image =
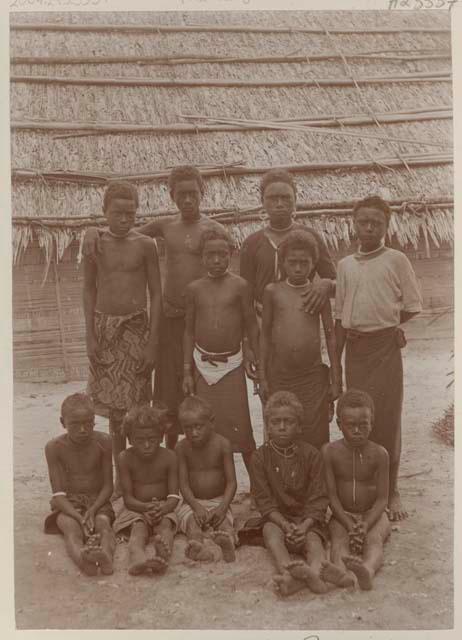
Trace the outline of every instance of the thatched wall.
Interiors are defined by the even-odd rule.
[[[11,54],[12,188],[16,376],[36,378],[82,377],[85,365],[78,257],[82,234],[89,224],[101,224],[101,202],[106,180],[119,174],[135,181],[140,191],[140,216],[160,215],[172,210],[165,179],[173,165],[192,163],[202,167],[206,186],[203,208],[229,226],[238,244],[261,224],[258,185],[261,173],[270,166],[288,166],[297,177],[300,219],[321,232],[334,253],[348,251],[352,236],[349,212],[355,199],[376,192],[395,203],[390,240],[409,254],[421,278],[427,307],[452,305],[452,99],[449,18],[444,12],[262,12],[12,14]]]

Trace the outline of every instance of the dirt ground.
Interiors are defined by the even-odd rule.
[[[373,591],[353,593],[337,590],[321,597],[304,591],[282,601],[271,589],[272,566],[265,549],[257,547],[240,547],[235,564],[194,565],[184,557],[185,537],[177,536],[170,568],[164,577],[132,577],[127,574],[127,544],[119,544],[116,551],[114,576],[90,578],[82,576],[66,555],[62,538],[43,534],[43,520],[48,511],[50,492],[43,449],[47,440],[60,432],[59,406],[65,396],[83,388],[82,382],[64,385],[40,384],[17,385],[15,391],[14,455],[15,465],[15,532],[16,624],[19,629],[254,629],[310,630],[333,629],[369,630],[384,629],[443,629],[453,627],[453,450],[435,439],[430,425],[442,415],[451,400],[451,390],[446,389],[452,340],[446,336],[409,340],[405,355],[405,397],[401,491],[410,516],[408,520],[395,526],[386,549],[385,564],[377,577]],[[249,499],[243,495],[249,486],[240,458],[236,457],[239,480],[236,513],[242,516],[249,511]],[[261,412],[257,399],[252,396],[251,403],[257,444],[262,442]],[[98,428],[107,429],[105,421],[98,419]],[[338,438],[338,431],[332,426],[332,438]]]

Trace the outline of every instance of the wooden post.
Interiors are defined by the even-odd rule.
[[[59,324],[61,341],[64,370],[65,378],[65,382],[69,382],[71,378],[70,367],[66,345],[63,312],[60,287],[60,281],[56,262],[52,258],[53,269],[55,281],[56,296],[57,300],[58,320]]]

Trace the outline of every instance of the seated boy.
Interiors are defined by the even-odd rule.
[[[167,568],[173,545],[173,539],[178,527],[178,521],[175,510],[180,500],[178,493],[178,474],[176,453],[160,446],[166,430],[166,411],[157,407],[141,406],[130,410],[123,421],[124,434],[129,440],[131,447],[119,455],[119,465],[124,504],[114,523],[115,533],[130,531],[129,546],[129,573],[134,576],[150,571],[154,573],[163,573]],[[146,551],[147,543],[153,534],[155,554],[149,557]]]
[[[179,418],[185,437],[176,447],[179,465],[180,488],[185,502],[178,511],[180,530],[189,538],[185,554],[191,559],[201,561],[211,561],[215,559],[212,549],[204,544],[204,533],[221,547],[224,561],[230,562],[235,560],[235,536],[233,526],[233,517],[230,506],[236,492],[237,486],[234,463],[231,445],[226,438],[214,432],[214,418],[212,409],[201,397],[189,396],[179,406]]]
[[[347,586],[354,581],[352,572],[356,577],[361,589],[371,589],[374,576],[383,563],[383,545],[390,533],[391,526],[385,511],[388,499],[389,458],[386,449],[368,439],[374,421],[374,406],[371,398],[366,392],[350,389],[341,396],[337,405],[337,421],[344,438],[328,444],[322,450],[326,471],[326,478],[331,509],[333,514],[329,524],[331,540],[331,563],[326,563],[322,571],[322,578],[339,586]]]
[[[264,408],[264,417],[269,439],[253,455],[251,465],[251,491],[263,520],[263,538],[279,572],[274,578],[275,588],[284,597],[307,586],[315,593],[324,593],[329,589],[320,574],[322,563],[326,561],[324,546],[326,539],[324,523],[328,501],[324,480],[321,454],[311,445],[298,439],[303,417],[303,407],[294,394],[286,391],[281,391],[270,396]],[[291,561],[290,553],[302,554],[304,561]]]
[[[295,393],[303,408],[303,416],[300,426],[302,440],[320,449],[322,445],[329,441],[329,405],[341,393],[341,381],[340,360],[337,354],[335,335],[330,302],[326,301],[320,313],[305,313],[303,295],[312,287],[309,278],[318,260],[319,250],[315,240],[311,234],[300,229],[291,231],[279,247],[279,257],[287,277],[285,281],[269,284],[264,290],[262,324],[260,343],[260,391],[264,402],[271,393],[283,390]],[[329,368],[322,362],[321,351],[320,317],[322,321],[331,367],[329,380]]]
[[[195,393],[211,404],[215,419],[215,431],[228,439],[234,452],[240,452],[248,470],[251,456],[256,447],[252,431],[247,395],[246,372],[253,378],[252,364],[244,359],[242,348],[243,336],[246,331],[253,354],[257,354],[258,344],[258,328],[252,303],[250,285],[246,280],[228,271],[232,244],[229,235],[222,228],[204,231],[200,244],[203,263],[208,275],[190,283],[186,288],[186,321],[184,339],[184,376],[183,389],[185,396]]]
[[[113,490],[112,467],[112,450],[110,437],[100,431],[94,431],[95,413],[90,398],[83,394],[77,393],[67,397],[62,404],[60,421],[67,432],[49,441],[45,448],[45,452],[52,491],[51,507],[53,511],[45,520],[45,533],[63,533],[68,554],[86,575],[96,575],[99,565],[103,574],[110,575],[113,571],[113,559],[115,540],[111,526],[114,519],[114,513],[109,500]]]

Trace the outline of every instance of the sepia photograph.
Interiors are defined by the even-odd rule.
[[[44,10],[17,0],[9,18],[13,375],[14,563],[15,626],[17,630],[328,630],[377,631],[448,630],[454,628],[454,236],[452,2],[409,0],[407,10],[384,1],[382,10],[243,10],[206,10],[136,11]]]

